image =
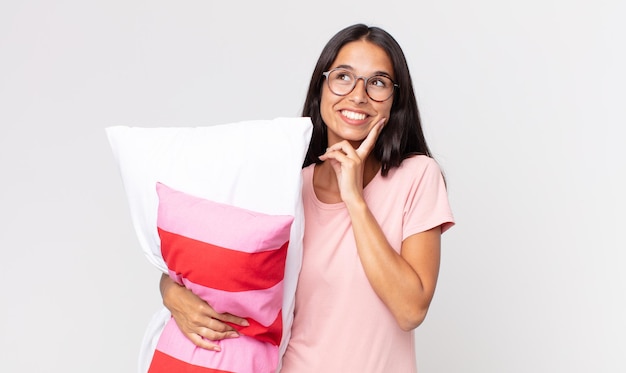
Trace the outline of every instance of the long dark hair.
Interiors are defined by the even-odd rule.
[[[318,157],[325,152],[328,145],[326,124],[322,120],[320,109],[322,86],[324,79],[322,73],[328,70],[336,58],[340,50],[345,44],[359,40],[365,40],[379,46],[387,53],[393,65],[395,80],[399,85],[394,94],[390,115],[385,126],[378,138],[372,153],[381,164],[381,174],[385,177],[392,168],[400,166],[401,162],[408,157],[415,154],[431,155],[423,133],[416,99],[413,88],[412,81],[404,54],[398,43],[389,33],[378,27],[369,27],[363,24],[355,24],[340,31],[330,39],[322,51],[313,72],[303,109],[302,116],[311,118],[313,125],[313,132],[312,137],[303,167],[316,163],[321,163]]]

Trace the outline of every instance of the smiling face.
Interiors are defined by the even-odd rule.
[[[363,80],[358,80],[354,90],[345,96],[339,96],[332,93],[325,82],[322,89],[320,109],[322,118],[328,129],[328,146],[345,139],[351,142],[356,147],[367,135],[375,124],[383,118],[389,118],[393,97],[383,102],[377,102],[370,99],[366,92]],[[328,70],[340,67],[360,76],[368,77],[377,74],[384,74],[394,79],[392,62],[383,49],[369,41],[359,40],[344,45]]]

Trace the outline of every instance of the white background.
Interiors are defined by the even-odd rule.
[[[130,222],[121,180],[103,129],[118,124],[147,126],[202,125],[299,115],[313,66],[324,44],[338,30],[357,21],[380,26],[392,33],[404,48],[413,75],[427,138],[446,175],[457,226],[445,234],[441,280],[427,320],[416,332],[419,373],[483,372],[626,372],[626,325],[625,152],[626,98],[625,6],[622,1],[530,0],[359,1],[267,2],[94,0],[0,0],[0,249],[3,269],[0,275],[0,372],[134,372],[141,338],[149,318],[159,305],[158,274],[143,257]]]

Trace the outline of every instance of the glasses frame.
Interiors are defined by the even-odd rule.
[[[384,102],[393,97],[396,88],[399,88],[399,84],[398,84],[386,74],[375,74],[368,77],[363,76],[359,76],[344,68],[339,67],[322,73],[326,80],[329,90],[334,94],[341,97],[346,96],[353,92],[359,80],[363,80],[364,84],[365,91],[368,97],[372,100],[376,102]],[[371,97],[371,95],[369,94],[367,82],[371,79],[377,77],[381,77],[381,76],[389,79],[393,84],[391,94],[386,98],[382,100],[377,100]],[[330,83],[329,76],[332,72],[341,70],[351,75],[355,78],[354,83],[352,87],[349,91],[344,94],[339,94],[332,90]]]

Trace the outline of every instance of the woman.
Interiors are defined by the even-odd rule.
[[[331,39],[323,50],[313,73],[302,116],[310,116],[315,127],[303,170],[303,197],[305,220],[302,267],[297,288],[294,321],[281,373],[319,372],[416,372],[416,365],[412,331],[424,320],[434,293],[439,269],[441,233],[454,224],[441,171],[430,155],[421,127],[417,105],[407,64],[403,52],[393,37],[381,29],[358,24],[342,30]],[[217,314],[205,303],[164,276],[160,284],[164,301],[183,332],[200,347],[216,349],[211,340],[238,336],[223,320],[244,325],[245,320],[226,314]]]

